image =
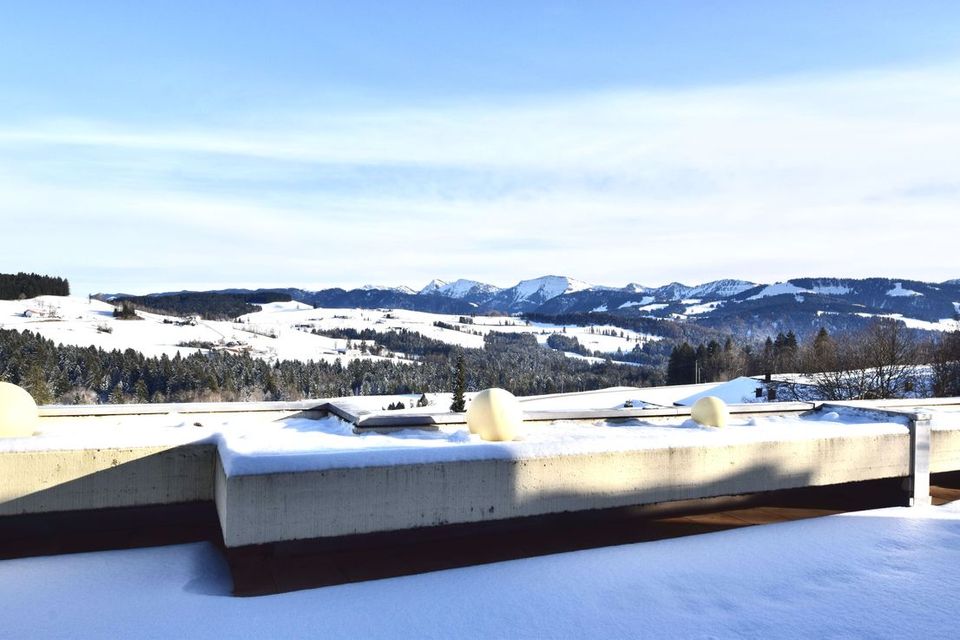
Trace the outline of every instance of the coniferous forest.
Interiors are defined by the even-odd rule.
[[[906,394],[960,395],[960,332],[942,335],[937,341],[921,340],[896,322],[878,322],[867,332],[835,338],[822,329],[811,341],[799,342],[791,332],[757,345],[737,343],[730,338],[697,345],[660,343],[657,351],[669,350],[669,357],[663,365],[631,365],[577,359],[540,344],[532,334],[489,333],[482,349],[464,349],[405,330],[383,332],[340,329],[316,332],[351,341],[359,352],[383,358],[327,362],[269,361],[218,350],[191,351],[186,355],[147,357],[133,349],[106,351],[100,348],[59,345],[29,331],[0,330],[0,379],[25,387],[40,404],[290,400],[344,396],[449,392],[458,386],[458,360],[462,357],[465,388],[468,392],[496,386],[523,395],[584,391],[613,386],[645,386],[720,381],[740,376],[782,372],[813,373],[818,396],[831,399],[862,397],[900,397]],[[879,381],[852,373],[885,370],[888,379]],[[617,356],[638,355],[648,361],[658,359],[641,351]],[[928,367],[927,374],[919,375],[921,363]],[[554,345],[567,351],[570,344]]]
[[[260,305],[275,302],[288,302],[292,299],[290,295],[282,292],[266,291],[260,291],[249,293],[197,292],[187,292],[145,296],[122,296],[108,301],[114,303],[129,303],[142,310],[164,315],[184,316],[198,315],[207,320],[227,320],[262,310]]]
[[[29,331],[0,330],[0,379],[25,387],[40,404],[289,400],[343,396],[435,392],[448,392],[455,387],[457,353],[463,354],[467,391],[499,386],[519,395],[588,390],[618,385],[641,386],[662,383],[661,373],[651,368],[603,363],[594,364],[571,358],[537,344],[535,337],[528,334],[488,334],[484,349],[465,349],[455,353],[450,346],[407,331],[378,334],[377,338],[394,347],[402,346],[406,355],[418,361],[404,364],[393,359],[322,362],[279,361],[272,362],[220,351],[196,352],[183,356],[146,357],[133,349],[106,351],[100,348],[58,345]]]
[[[33,273],[25,273],[21,272],[16,274],[0,274],[0,299],[5,300],[27,299],[42,295],[66,296],[70,295],[70,289],[68,281],[64,278],[41,275]]]

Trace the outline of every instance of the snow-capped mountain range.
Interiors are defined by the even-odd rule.
[[[795,327],[802,331],[823,323],[837,325],[878,316],[889,316],[911,321],[918,328],[951,329],[960,313],[960,280],[934,283],[902,279],[799,278],[769,284],[730,279],[724,279],[693,286],[675,282],[659,287],[647,287],[634,282],[622,287],[595,286],[566,276],[549,275],[519,282],[512,287],[504,288],[468,279],[448,281],[434,279],[418,291],[403,287],[366,287],[350,290],[336,288],[317,291],[297,289],[279,289],[297,301],[325,308],[393,308],[440,313],[465,314],[481,313],[490,314],[540,313],[545,315],[603,313],[629,317],[642,317],[691,321],[708,327],[731,328],[746,332],[782,327]]]
[[[435,295],[472,302],[485,301],[500,291],[500,287],[466,279],[459,279],[449,283],[439,279],[434,279],[419,291],[417,295]]]

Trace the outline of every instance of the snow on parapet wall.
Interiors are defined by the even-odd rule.
[[[576,421],[526,422],[520,441],[491,443],[471,434],[465,425],[447,425],[433,431],[409,429],[386,434],[371,433],[355,434],[352,425],[332,415],[321,419],[298,418],[274,419],[252,414],[226,416],[213,414],[134,416],[41,420],[39,434],[30,438],[11,438],[0,441],[0,452],[150,447],[217,442],[225,472],[231,476],[394,465],[425,464],[472,460],[538,458],[682,447],[721,446],[830,437],[899,434],[908,433],[905,423],[892,418],[885,422],[854,412],[843,414],[739,417],[732,419],[725,429],[717,430],[699,426],[687,417],[677,417],[587,422]]]
[[[922,296],[923,294],[919,292],[903,288],[902,283],[896,282],[894,288],[886,292],[886,296],[897,297],[909,297]]]

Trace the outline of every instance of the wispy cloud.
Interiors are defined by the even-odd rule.
[[[449,104],[425,107],[225,117],[221,127],[198,129],[167,122],[150,129],[65,119],[0,130],[0,213],[13,250],[2,259],[4,269],[29,267],[42,255],[64,256],[78,263],[102,265],[102,283],[137,265],[154,264],[157,277],[188,264],[205,283],[358,284],[367,281],[418,283],[434,276],[468,276],[503,284],[549,271],[607,283],[737,276],[770,279],[811,273],[884,274],[934,278],[959,276],[950,260],[960,193],[930,185],[960,185],[960,64],[673,91],[619,91],[493,104]],[[39,242],[40,230],[69,229]]]

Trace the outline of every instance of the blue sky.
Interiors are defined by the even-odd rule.
[[[4,240],[0,271],[35,270],[69,277],[77,293],[233,286],[353,286],[369,283],[420,286],[431,278],[467,277],[502,285],[552,272],[602,284],[700,282],[725,276],[767,281],[807,275],[890,276],[934,280],[960,277],[955,245],[960,207],[960,4],[952,2],[817,2],[351,3],[134,2],[5,3],[0,27],[0,223]]]

